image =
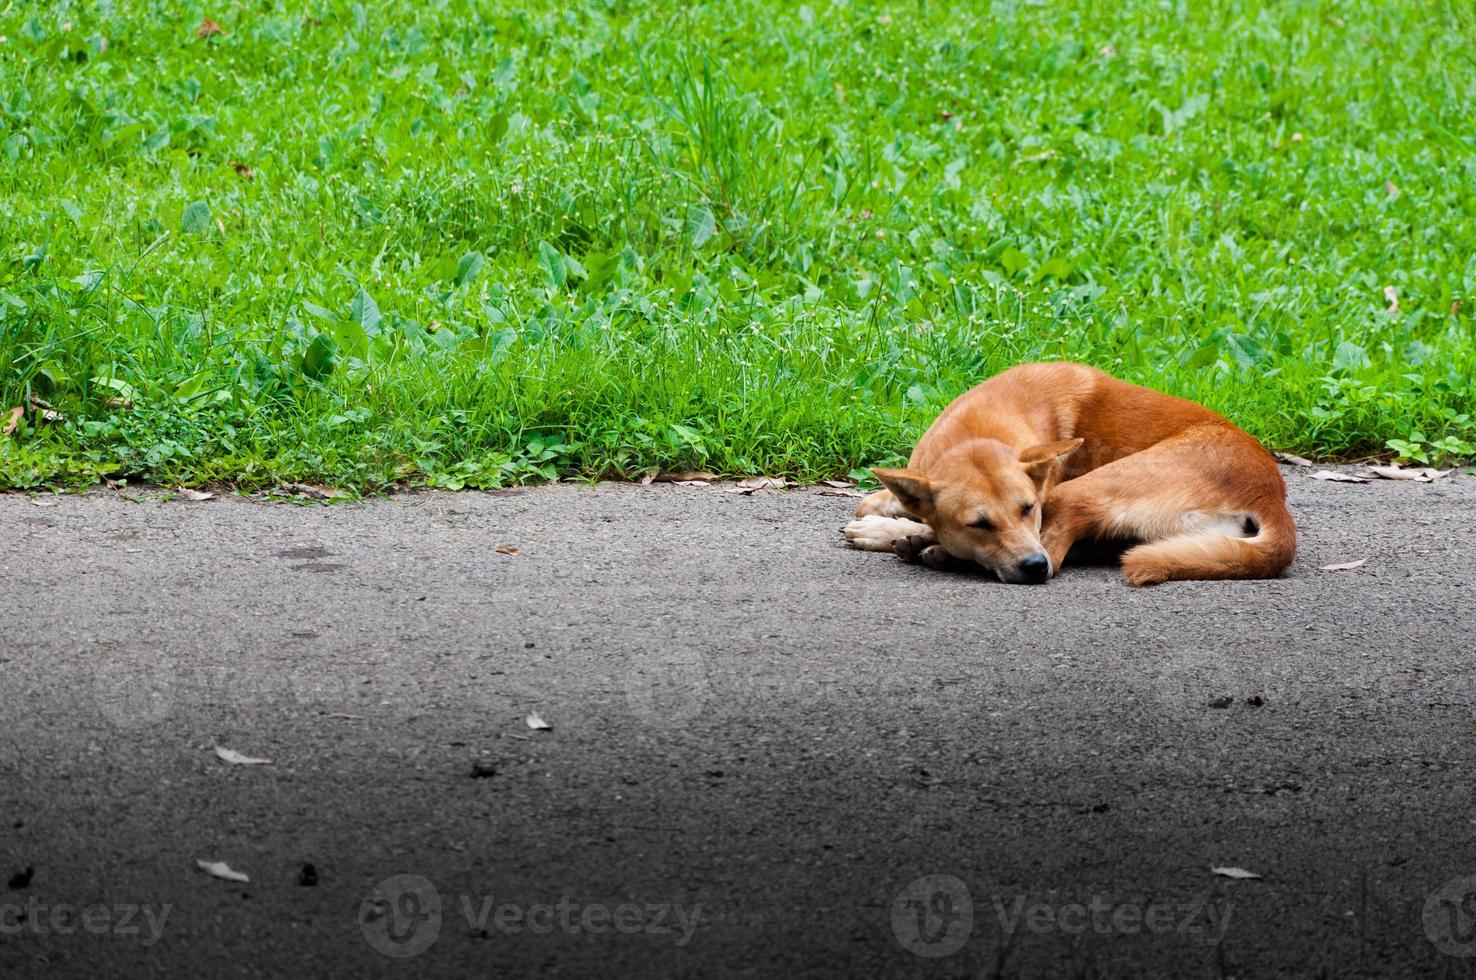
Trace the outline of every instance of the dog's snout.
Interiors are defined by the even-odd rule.
[[[1047,581],[1050,575],[1050,563],[1048,557],[1043,553],[1036,553],[1021,560],[1018,565],[1019,571],[1025,582],[1038,584]]]

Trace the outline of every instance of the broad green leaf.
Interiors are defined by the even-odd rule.
[[[1030,257],[1014,247],[1004,249],[997,260],[1011,278],[1022,270],[1028,268],[1031,263]]]
[[[1360,369],[1368,366],[1369,360],[1365,350],[1360,346],[1349,341],[1343,341],[1337,348],[1334,354],[1333,363],[1334,369],[1344,371]]]
[[[686,224],[686,234],[693,249],[700,249],[714,236],[716,229],[715,218],[710,209],[704,206],[698,206],[690,209]]]
[[[547,242],[539,242],[539,263],[544,271],[546,279],[549,285],[561,289],[566,286],[568,274],[566,264],[562,255],[559,251]]]
[[[458,264],[454,281],[456,286],[462,286],[474,280],[481,271],[484,265],[484,258],[481,252],[473,251],[463,255]]]
[[[1218,359],[1220,351],[1216,345],[1204,345],[1195,350],[1184,362],[1184,368],[1191,370],[1195,370],[1210,365]]]
[[[376,333],[382,318],[380,310],[376,302],[366,290],[360,287],[351,302],[350,317],[353,322],[360,326],[367,336]]]
[[[311,380],[319,380],[328,376],[335,366],[336,354],[336,345],[332,337],[324,333],[315,335],[302,356],[301,369],[304,376]]]
[[[187,234],[200,234],[210,231],[212,214],[209,205],[204,201],[196,201],[186,206],[182,214],[181,225],[182,231]]]

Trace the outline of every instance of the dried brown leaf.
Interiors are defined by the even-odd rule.
[[[1302,467],[1310,467],[1313,465],[1312,461],[1304,457],[1284,452],[1277,452],[1274,454],[1277,459],[1295,466]]]
[[[54,406],[32,394],[29,398],[30,407],[44,422],[57,422],[63,419],[62,414],[55,410]]]
[[[1320,567],[1320,570],[1327,571],[1345,571],[1355,569],[1364,565],[1368,559],[1361,559],[1355,561],[1325,565]]]
[[[695,481],[715,481],[721,478],[716,474],[705,471],[680,471],[676,472],[662,472],[650,477],[653,482],[687,483]]]
[[[249,883],[249,878],[246,874],[233,870],[224,862],[214,862],[197,859],[197,867],[206,874],[221,880],[240,883]]]
[[[16,406],[6,411],[2,417],[8,419],[0,427],[0,435],[9,436],[16,430],[24,414],[24,406]]]
[[[175,491],[181,499],[192,502],[200,502],[215,498],[214,492],[202,491],[184,487],[178,487]]]
[[[1400,312],[1399,300],[1396,287],[1392,285],[1386,285],[1383,290],[1383,295],[1385,299],[1389,304],[1387,312],[1391,314],[1396,314]]]
[[[1397,464],[1392,464],[1388,466],[1372,466],[1368,468],[1369,472],[1383,479],[1419,482],[1431,482],[1449,474],[1451,470],[1437,470],[1431,467],[1420,467],[1409,469],[1402,468]]]
[[[223,26],[207,17],[205,17],[195,32],[195,36],[203,38],[218,35],[223,35],[227,33]]]
[[[252,766],[273,764],[271,759],[253,757],[218,745],[213,747],[215,755],[222,761],[232,765]]]
[[[1321,470],[1308,475],[1314,479],[1332,482],[1365,483],[1371,482],[1371,478],[1355,474],[1326,470]]]
[[[297,483],[283,484],[281,488],[284,492],[316,500],[330,500],[348,496],[338,489],[323,485],[313,485]]]
[[[738,481],[737,487],[749,490],[773,490],[782,489],[789,485],[793,482],[785,478],[776,478],[764,476],[755,476]]]
[[[506,555],[513,556],[520,555],[520,550],[517,546],[506,544],[500,544],[495,547],[495,553]]]

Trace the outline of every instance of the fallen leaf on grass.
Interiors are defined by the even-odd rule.
[[[1355,474],[1326,470],[1321,470],[1310,475],[1311,478],[1326,481],[1334,482],[1367,483],[1371,482],[1371,478]]]
[[[246,874],[233,870],[224,862],[214,862],[197,859],[197,867],[202,871],[211,876],[221,880],[242,883],[249,883],[249,878]]]
[[[514,556],[520,555],[520,549],[516,546],[504,544],[500,544],[495,547],[496,553],[505,555]]]
[[[553,726],[547,722],[535,711],[530,710],[525,717],[525,723],[528,728],[535,730],[551,730]]]
[[[1210,870],[1212,874],[1240,880],[1251,879],[1261,879],[1262,875],[1239,868],[1233,867],[1212,867]]]
[[[1327,571],[1343,571],[1355,569],[1365,564],[1368,559],[1361,559],[1355,561],[1325,565],[1321,566],[1320,570]]]
[[[33,394],[29,396],[29,401],[32,411],[38,415],[44,422],[60,422],[64,417],[51,405]]]
[[[786,478],[775,478],[763,476],[741,479],[734,487],[724,488],[725,492],[749,495],[759,490],[779,490],[794,484]]]
[[[218,745],[214,747],[214,754],[221,760],[232,765],[254,766],[272,764],[272,760],[263,758],[252,757]]]
[[[685,485],[699,482],[703,484],[720,479],[719,475],[705,471],[681,471],[679,472],[664,472],[656,474],[651,478],[651,482],[664,482],[681,484]]]
[[[1412,481],[1417,482],[1431,482],[1449,474],[1452,470],[1437,470],[1431,467],[1421,467],[1410,469],[1405,469],[1396,464],[1386,466],[1369,466],[1369,472],[1383,479]]]
[[[1304,457],[1289,453],[1281,452],[1277,452],[1274,454],[1277,459],[1295,466],[1302,467],[1310,467],[1313,465],[1312,461]]]
[[[212,492],[199,491],[190,488],[181,487],[176,489],[176,493],[184,500],[192,502],[199,502],[211,499],[216,495]]]
[[[341,491],[325,485],[313,485],[297,483],[289,483],[281,486],[281,491],[316,500],[330,500],[348,496]]]
[[[1392,285],[1386,285],[1383,290],[1383,295],[1386,301],[1390,304],[1386,311],[1391,314],[1396,314],[1400,312],[1399,300],[1396,287]]]
[[[8,436],[12,434],[18,426],[24,412],[23,406],[17,406],[8,410],[4,416],[7,420],[0,428],[0,435]]]
[[[223,35],[227,32],[219,23],[215,22],[206,16],[194,33],[198,37],[205,38],[216,35]]]
[[[238,161],[232,161],[230,165],[240,177],[249,181],[254,178],[254,172],[250,166]]]

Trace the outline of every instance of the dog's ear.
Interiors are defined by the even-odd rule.
[[[1062,461],[1084,443],[1082,437],[1028,447],[1020,452],[1019,459],[1029,476],[1038,486],[1044,483],[1058,461]]]
[[[872,468],[871,470],[888,490],[892,492],[905,509],[915,516],[925,520],[933,515],[934,509],[934,501],[932,485],[925,474],[915,469],[898,469]]]

